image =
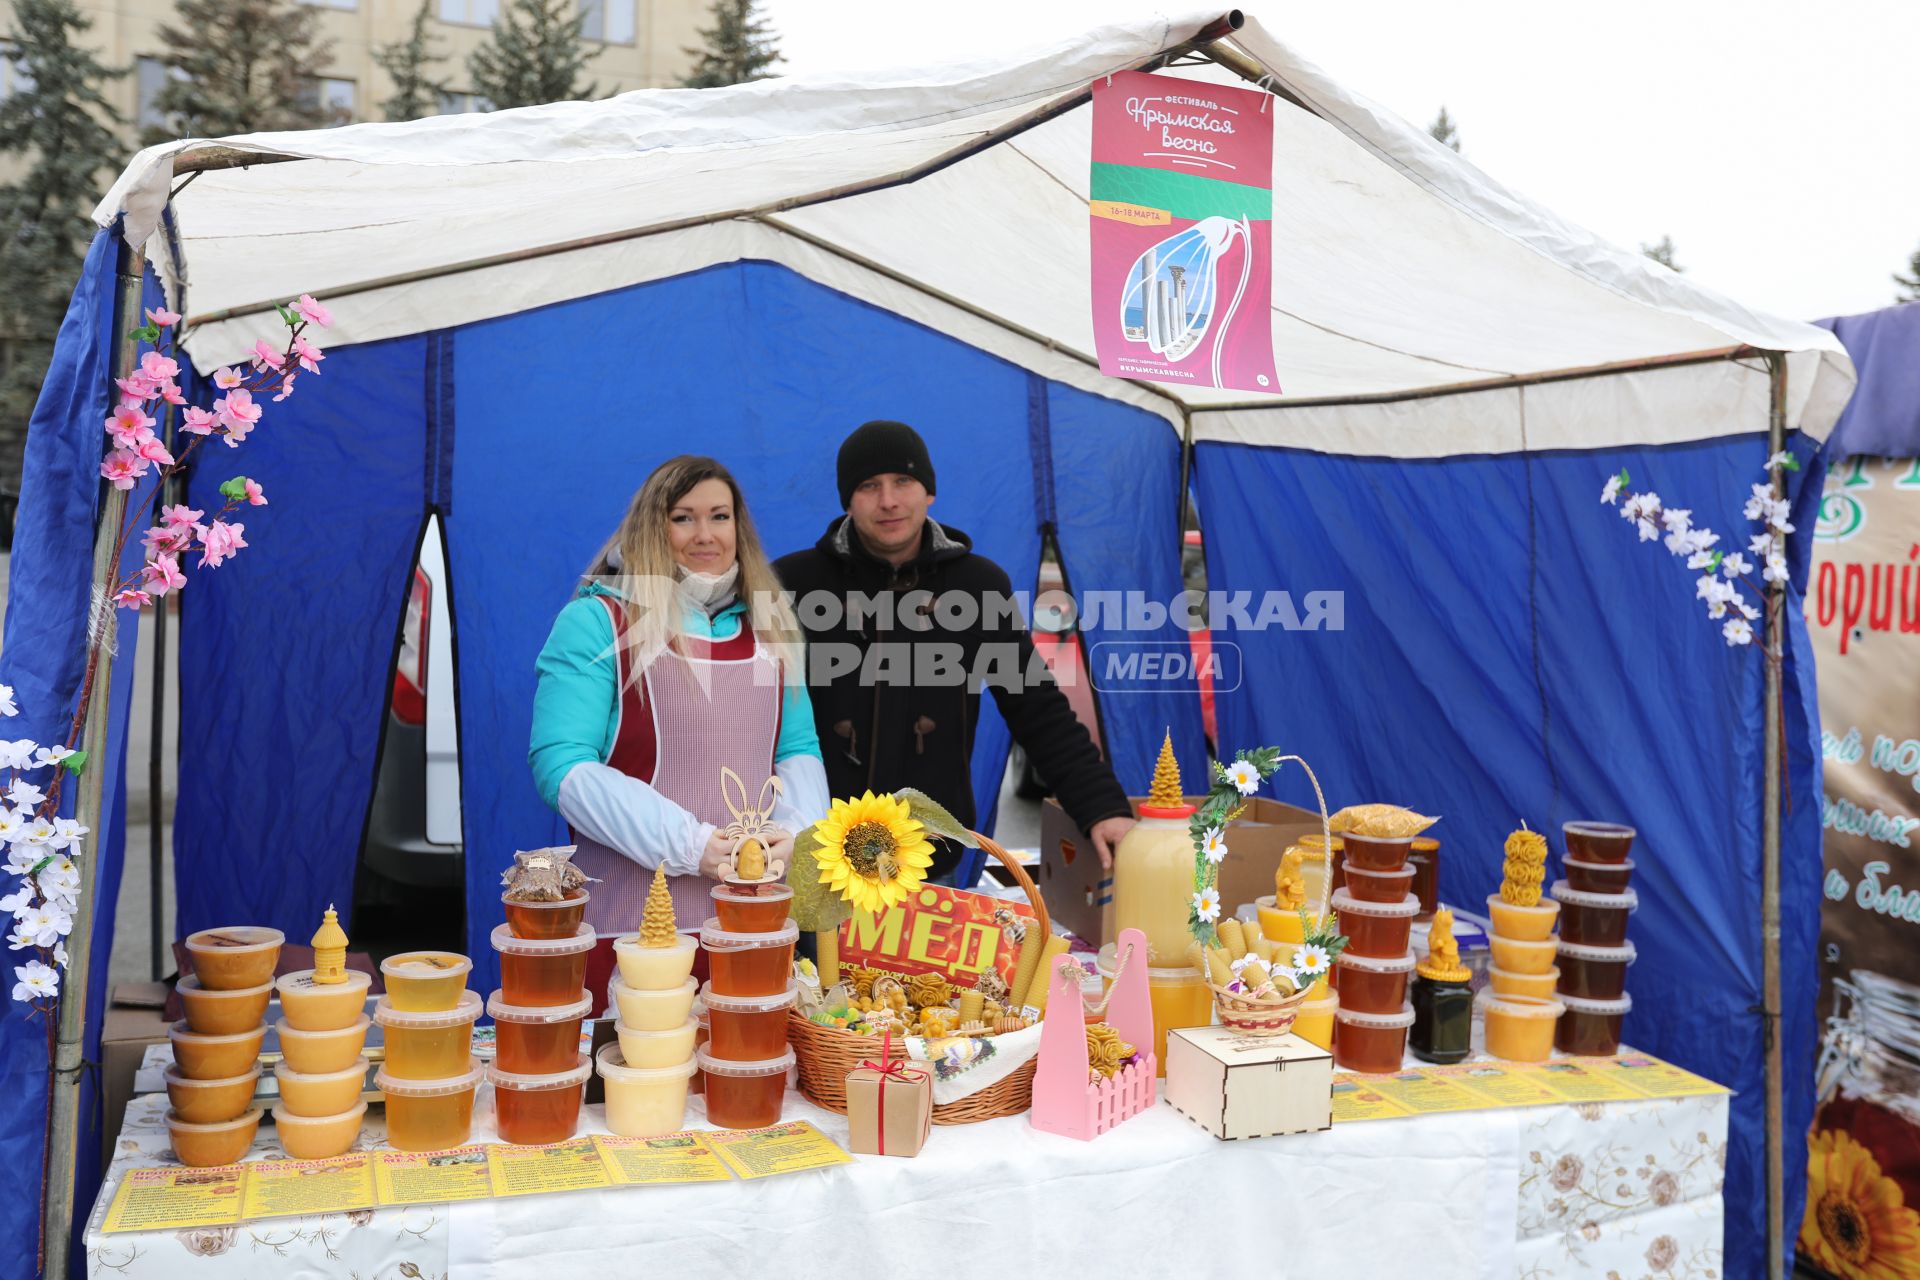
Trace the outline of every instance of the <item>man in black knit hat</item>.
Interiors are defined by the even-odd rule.
[[[936,493],[936,474],[923,439],[906,423],[873,420],[849,434],[838,452],[838,488],[844,511],[812,548],[781,557],[773,567],[794,600],[808,640],[811,699],[832,795],[840,797],[918,787],[971,828],[975,821],[970,766],[982,685],[991,690],[1006,723],[1070,816],[1089,834],[1104,865],[1111,865],[1111,849],[1134,823],[1128,798],[1033,648],[1004,569],[974,551],[967,534],[928,517]],[[941,850],[932,873],[945,874],[958,859],[957,851]]]

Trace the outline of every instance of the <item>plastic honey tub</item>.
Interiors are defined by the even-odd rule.
[[[1572,996],[1560,996],[1566,1010],[1555,1029],[1555,1045],[1564,1053],[1595,1056],[1612,1056],[1619,1051],[1624,1017],[1631,1009],[1631,997],[1623,995],[1616,999],[1584,999]]]
[[[1398,871],[1405,867],[1412,848],[1414,837],[1391,838],[1362,836],[1346,832],[1341,838],[1343,843],[1342,862],[1348,870]]]
[[[1493,966],[1511,974],[1530,975],[1544,974],[1554,967],[1558,952],[1556,943],[1550,939],[1543,941],[1519,941],[1496,934],[1489,938]]]
[[[312,1074],[296,1071],[283,1062],[273,1068],[281,1100],[275,1113],[306,1117],[334,1116],[348,1110],[359,1100],[366,1087],[369,1060],[363,1056],[339,1071]]]
[[[1489,994],[1483,1001],[1486,1052],[1493,1057],[1516,1062],[1542,1062],[1550,1058],[1555,1034],[1555,1023],[1565,1010],[1559,1000]]]
[[[1486,899],[1492,934],[1517,941],[1537,942],[1550,940],[1560,911],[1559,903],[1545,896],[1536,906],[1524,906],[1508,903],[1498,894],[1491,894]]]
[[[690,1083],[698,1071],[698,1063],[690,1056],[678,1064],[646,1069],[628,1065],[620,1044],[604,1045],[597,1055],[597,1068],[604,1084],[606,1125],[614,1134],[630,1137],[656,1137],[682,1129]]]
[[[712,1057],[727,1061],[765,1061],[776,1057],[787,1048],[788,1011],[796,1004],[799,988],[797,983],[790,983],[786,991],[775,996],[724,996],[713,991],[711,982],[701,993],[700,998],[709,1015],[709,1039],[705,1051]]]
[[[1355,865],[1348,865],[1346,869],[1345,889],[1353,897],[1362,902],[1400,903],[1413,894],[1413,881],[1417,870],[1411,865],[1395,870],[1368,870]]]
[[[1569,856],[1562,860],[1568,885],[1577,891],[1608,894],[1616,894],[1628,890],[1635,863],[1629,858],[1617,863],[1589,862]]]
[[[249,1031],[261,1025],[273,991],[273,984],[268,982],[252,987],[232,989],[210,989],[203,986],[195,976],[180,978],[177,988],[183,1002],[186,1022],[193,1032],[206,1035],[230,1035]]]
[[[235,990],[255,987],[271,982],[285,936],[281,930],[259,926],[228,926],[199,931],[189,936],[183,943],[200,984],[208,990]]]
[[[275,982],[285,1022],[297,1031],[318,1031],[339,1030],[349,1026],[365,1012],[366,999],[371,987],[371,975],[363,972],[347,970],[344,982],[323,984],[314,981],[314,970],[303,970],[284,975]]]
[[[793,893],[791,886],[781,884],[760,886],[757,893],[747,894],[725,884],[713,886],[711,894],[716,904],[716,916],[721,930],[739,933],[763,933],[779,931],[787,921]]]
[[[1214,1013],[1213,995],[1200,970],[1190,967],[1148,967],[1148,994],[1154,1029],[1154,1049],[1159,1074],[1165,1074],[1167,1036],[1171,1030],[1212,1025]],[[1096,968],[1108,992],[1117,977],[1117,944],[1107,943],[1096,956]]]
[[[716,992],[732,996],[768,996],[783,993],[791,982],[794,946],[798,936],[798,928],[790,921],[781,929],[766,933],[736,933],[721,929],[717,919],[709,919],[700,931],[700,945],[709,953],[710,987]]]
[[[471,969],[471,959],[458,953],[428,950],[403,953],[382,961],[380,967],[386,989],[385,1000],[389,1007],[399,1012],[431,1012],[453,1010],[465,990],[467,976]]]
[[[1336,962],[1338,974],[1338,990],[1343,1007],[1356,1012],[1384,1014],[1394,1013],[1407,1004],[1407,988],[1416,964],[1412,952],[1396,958],[1381,959],[1344,951]]]
[[[240,1116],[251,1107],[260,1071],[257,1064],[245,1072],[225,1079],[197,1080],[183,1075],[174,1067],[166,1068],[163,1074],[173,1115],[190,1124],[214,1124],[228,1122]]]
[[[1343,1007],[1336,1011],[1333,1051],[1336,1067],[1365,1074],[1386,1074],[1400,1070],[1404,1062],[1407,1037],[1416,1015],[1410,1006],[1394,1012],[1382,1014],[1356,1012]]]
[[[519,1145],[542,1145],[566,1140],[576,1131],[586,1081],[593,1075],[592,1063],[584,1054],[576,1054],[574,1065],[562,1071],[535,1075],[522,1075],[501,1070],[497,1065],[488,1070],[494,1089],[495,1130],[504,1142]]]
[[[1418,900],[1409,896],[1399,903],[1376,903],[1357,900],[1345,888],[1332,894],[1331,906],[1338,914],[1340,931],[1349,938],[1347,953],[1381,959],[1395,959],[1408,953],[1413,921],[1419,910]]]
[[[1340,1005],[1338,993],[1332,993],[1323,999],[1306,1001],[1299,1008],[1290,1032],[1323,1049],[1331,1050],[1336,1015]]]
[[[1582,861],[1612,863],[1627,862],[1632,843],[1637,833],[1635,828],[1615,823],[1584,821],[1573,821],[1562,824],[1566,855]]]
[[[690,1061],[701,1040],[702,1027],[690,1016],[681,1026],[663,1031],[637,1031],[616,1020],[615,1029],[623,1062],[632,1069],[649,1070],[669,1067]]]
[[[572,936],[550,939],[516,939],[504,923],[493,930],[489,941],[499,956],[502,1000],[522,1008],[574,1004],[584,987],[587,959],[597,940],[591,925],[581,924]]]
[[[1491,988],[1498,995],[1514,995],[1545,999],[1555,996],[1561,971],[1558,967],[1552,967],[1539,974],[1514,974],[1497,967],[1493,967],[1487,972]]]
[[[344,1070],[362,1056],[370,1020],[364,1013],[347,1027],[327,1031],[311,1032],[294,1030],[283,1017],[276,1025],[283,1061],[296,1072],[319,1075]]]
[[[690,1015],[693,1002],[699,988],[695,980],[689,977],[677,987],[662,991],[637,990],[629,987],[616,976],[609,984],[611,1003],[618,1009],[620,1022],[636,1031],[666,1031],[680,1026]]]
[[[1637,950],[1631,942],[1617,947],[1589,946],[1562,940],[1559,945],[1561,982],[1559,988],[1562,994],[1587,999],[1612,1000],[1625,994],[1626,970],[1637,959]]]
[[[1581,945],[1616,947],[1625,944],[1630,914],[1637,909],[1637,895],[1630,889],[1617,894],[1591,894],[1572,889],[1564,880],[1552,885],[1552,895],[1562,906],[1562,940]]]
[[[716,1059],[702,1049],[696,1059],[704,1076],[707,1118],[716,1128],[749,1129],[769,1126],[779,1122],[789,1072],[796,1060],[790,1048],[777,1058],[756,1062],[730,1062]]]
[[[548,902],[529,902],[512,900],[503,891],[501,898],[506,918],[506,926],[513,937],[534,941],[573,937],[583,920],[590,893],[584,889],[566,899]]]
[[[223,1122],[199,1124],[184,1121],[170,1112],[166,1120],[175,1156],[183,1164],[194,1167],[208,1167],[234,1164],[250,1151],[263,1111],[255,1107],[235,1118]]]
[[[305,1116],[297,1114],[284,1105],[274,1108],[276,1129],[281,1145],[290,1157],[304,1160],[323,1159],[343,1154],[351,1148],[359,1136],[367,1104],[358,1100],[353,1106],[337,1114],[321,1116]]]
[[[397,1080],[432,1080],[457,1075],[471,1057],[472,1028],[484,1009],[478,992],[463,991],[455,1007],[445,1011],[415,1012],[396,1010],[384,998],[376,1005],[374,1020],[383,1028],[385,1043],[385,1073]]]
[[[495,1022],[496,1049],[494,1065],[503,1071],[521,1075],[543,1075],[568,1069],[578,1058],[582,1022],[591,1011],[592,998],[584,989],[573,1005],[526,1007],[507,1004],[498,990],[490,997],[485,1011]]]
[[[470,1063],[468,1072],[438,1080],[398,1080],[383,1070],[376,1076],[376,1084],[385,1097],[387,1142],[397,1150],[426,1151],[442,1150],[466,1144],[470,1140],[474,1094],[484,1072],[476,1065]]]
[[[257,1025],[248,1030],[225,1035],[203,1035],[192,1032],[184,1021],[171,1025],[168,1035],[179,1074],[194,1080],[226,1080],[243,1074],[256,1066],[265,1032],[265,1025]]]
[[[652,948],[643,946],[637,934],[617,938],[613,945],[621,979],[633,991],[675,990],[690,977],[698,948],[694,938],[686,934],[676,934],[675,945],[668,947]]]

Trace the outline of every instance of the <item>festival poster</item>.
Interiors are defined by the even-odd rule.
[[[1278,394],[1270,319],[1272,268],[1272,115],[1268,94],[1141,72],[1121,72],[1095,83],[1093,94],[1090,223],[1093,325],[1101,370],[1107,376]]]
[[[1920,1039],[1920,459],[1855,458],[1829,469],[1819,511],[1805,609],[1817,670],[1823,748],[1824,898],[1821,921],[1821,1017],[1824,1027],[1809,1175],[1810,1199],[1869,1193],[1891,1218],[1920,1211],[1920,1107],[1907,1063]],[[1832,1216],[1808,1222],[1799,1242],[1802,1254],[1848,1280],[1867,1271],[1848,1267],[1848,1243],[1819,1233],[1845,1232]]]
[[[841,928],[840,958],[842,965],[865,965],[903,974],[938,973],[961,986],[971,987],[983,971],[992,966],[1010,985],[1017,962],[1017,947],[1010,938],[1014,920],[1034,922],[1031,908],[1025,901],[1001,898],[926,883],[901,903],[878,915],[856,910]]]

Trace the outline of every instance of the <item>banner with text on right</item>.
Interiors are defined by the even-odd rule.
[[[1825,892],[1821,934],[1823,1035],[1806,1211],[1799,1240],[1800,1254],[1842,1280],[1879,1277],[1873,1257],[1904,1235],[1917,1276],[1920,1256],[1920,460],[1857,457],[1827,472],[1805,609],[1817,665],[1824,754]]]

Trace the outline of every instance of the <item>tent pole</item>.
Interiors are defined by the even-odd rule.
[[[1786,623],[1784,583],[1774,583],[1768,588],[1765,676],[1765,776],[1763,794],[1763,1015],[1765,1064],[1765,1149],[1768,1276],[1781,1278],[1785,1273],[1784,1061],[1781,1031],[1781,840],[1780,815],[1783,764],[1783,634]],[[1769,457],[1786,448],[1785,407],[1788,368],[1784,352],[1766,353],[1770,380],[1768,439]],[[1776,499],[1785,497],[1785,472],[1775,470],[1772,479]]]
[[[99,884],[97,851],[105,843],[104,782],[111,765],[107,752],[116,613],[109,596],[117,570],[114,554],[127,503],[127,491],[109,487],[96,535],[89,600],[89,663],[93,666],[91,693],[84,717],[82,743],[89,765],[80,774],[75,818],[88,829],[96,852],[75,859],[81,877],[58,1009],[49,1098],[49,1127],[43,1208],[43,1276],[48,1280],[67,1280],[75,1202],[82,1082],[88,1066],[84,1052],[96,892]],[[136,365],[137,341],[129,336],[131,317],[139,314],[142,285],[141,262],[122,238],[118,238],[114,311],[115,377],[127,377]]]
[[[1180,466],[1180,487],[1178,509],[1179,515],[1178,544],[1184,557],[1184,538],[1191,513],[1190,493],[1192,470],[1194,458],[1194,441],[1191,409],[1181,403],[1182,435]]]

